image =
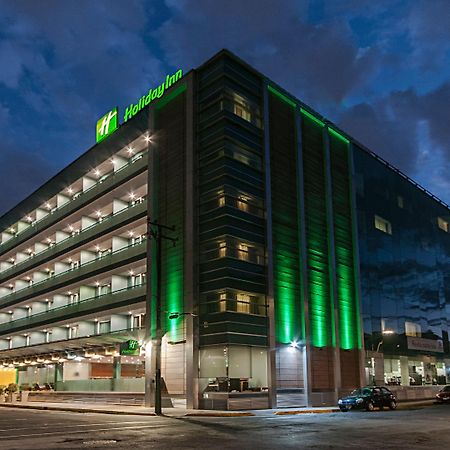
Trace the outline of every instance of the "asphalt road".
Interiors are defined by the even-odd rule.
[[[240,449],[346,449],[350,448],[365,449],[441,449],[450,448],[450,405],[434,406],[406,410],[317,414],[308,414],[288,416],[265,415],[253,417],[228,417],[224,418],[210,417],[188,417],[180,418],[109,415],[88,413],[84,414],[67,412],[0,408],[0,449],[16,450],[69,449],[101,448],[106,449]]]

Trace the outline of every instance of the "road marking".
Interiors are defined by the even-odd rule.
[[[107,425],[111,424],[112,425],[119,425],[125,423],[123,422],[108,422],[96,423],[82,424],[66,425],[66,422],[62,422],[60,423],[55,423],[47,424],[49,423],[41,424],[36,424],[36,426],[45,426],[47,427],[61,425],[65,425],[64,428],[72,428],[94,426]],[[13,428],[4,429],[0,429],[0,432],[11,431],[21,430],[25,429],[29,429],[30,427],[19,428],[15,428],[11,427]],[[132,422],[125,422],[128,424],[148,424],[148,422],[139,421],[136,421]]]
[[[66,431],[56,432],[50,432],[46,433],[46,432],[39,433],[27,434],[8,436],[0,436],[0,440],[20,438],[25,437],[44,436],[52,436],[56,435],[65,434],[69,435],[83,433],[105,431],[117,430],[132,429],[157,428],[162,428],[171,427],[172,425],[150,425],[146,426],[137,426],[129,427],[123,426],[119,427],[98,429],[88,430],[72,431],[68,433]]]

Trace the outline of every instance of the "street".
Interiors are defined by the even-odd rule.
[[[154,417],[49,411],[2,408],[0,412],[0,449],[10,450],[73,449],[93,448],[116,449],[241,449],[281,449],[285,448],[326,449],[362,448],[379,449],[419,449],[450,448],[450,407],[435,405],[424,407],[386,411],[290,415],[283,416],[264,414],[253,417]]]

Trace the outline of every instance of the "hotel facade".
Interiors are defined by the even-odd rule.
[[[145,103],[119,127],[117,109],[97,129],[98,143],[0,218],[0,385],[15,381],[22,386],[47,385],[59,392],[151,392],[155,372],[155,350],[161,342],[161,371],[168,395],[196,408],[236,409],[335,404],[339,395],[355,387],[371,383],[414,387],[450,383],[449,319],[450,315],[450,210],[448,206],[289,93],[224,49],[199,67],[182,76],[179,70],[172,83]],[[159,230],[162,240],[153,239]]]

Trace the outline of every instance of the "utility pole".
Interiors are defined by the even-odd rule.
[[[154,402],[155,414],[162,415],[161,374],[161,344],[162,340],[161,307],[162,302],[161,293],[162,254],[162,241],[167,240],[171,241],[175,247],[177,239],[162,233],[165,231],[172,232],[176,231],[174,226],[170,227],[159,223],[157,221],[153,222],[148,217],[147,225],[148,237],[156,242],[157,248],[156,263],[157,279],[156,302],[156,339],[154,348],[155,354],[155,397]],[[146,283],[151,283],[150,278]]]

